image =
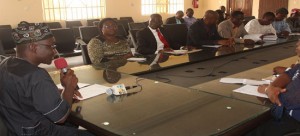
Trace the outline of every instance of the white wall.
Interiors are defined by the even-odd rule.
[[[16,26],[20,21],[37,22],[43,22],[42,0],[0,0],[0,24],[10,24]],[[136,22],[147,21],[150,16],[141,16],[141,0],[106,0],[106,11],[107,17],[116,17],[118,18],[124,16],[132,16]],[[226,6],[226,0],[199,0],[199,8],[193,8],[195,11],[195,18],[202,18],[205,11],[210,9],[215,10],[219,8],[222,5]],[[289,0],[289,12],[293,8],[300,8],[300,0]],[[258,15],[259,0],[253,0],[253,7],[252,14],[257,17]],[[184,0],[185,4],[184,11],[188,8],[192,8],[192,0]],[[162,14],[163,19],[175,15],[166,14]],[[83,25],[87,21],[82,21]],[[60,23],[64,26],[64,22]]]

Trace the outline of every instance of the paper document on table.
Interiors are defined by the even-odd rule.
[[[238,84],[254,85],[270,84],[270,81],[267,80],[263,81],[253,80],[249,79],[233,78],[221,78],[220,81],[221,83],[225,83]]]
[[[249,34],[247,35],[246,35],[242,38],[245,39],[250,39],[256,42],[262,40],[261,38],[262,34]]]
[[[109,87],[97,84],[92,84],[94,85],[87,86],[80,89],[79,90],[80,94],[81,92],[82,98],[79,98],[79,100],[83,100],[93,97],[103,94],[104,94]]]
[[[295,35],[296,36],[300,35],[300,33],[292,33],[288,34],[291,36]]]
[[[276,41],[278,39],[277,35],[267,35],[263,37],[263,40],[266,41]]]
[[[142,62],[146,61],[146,58],[139,58],[131,57],[133,58],[129,58],[126,60],[131,61]]]
[[[202,45],[202,47],[217,48],[218,48],[222,46],[223,45]]]
[[[246,85],[237,89],[233,90],[233,92],[243,93],[244,94],[256,96],[266,98],[267,98],[269,97],[265,94],[260,93],[257,91],[258,87],[259,86]]]
[[[195,49],[190,51],[186,50],[179,50],[165,51],[165,53],[176,55],[187,54],[197,52],[202,51],[202,49]]]
[[[81,88],[89,85],[90,84],[84,83],[79,83],[77,84],[79,88]],[[65,88],[60,84],[55,85],[60,89],[61,89]]]

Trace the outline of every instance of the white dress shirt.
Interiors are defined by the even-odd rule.
[[[249,33],[247,34],[265,34],[272,33],[276,35],[276,31],[272,25],[273,24],[265,25],[261,25],[258,20],[259,19],[252,19],[252,20],[248,22],[245,26],[245,30]]]
[[[156,40],[157,44],[157,49],[155,53],[156,55],[157,53],[157,52],[164,49],[164,43],[160,40],[157,32],[156,29],[152,29],[152,28],[148,26],[150,30],[153,34]]]

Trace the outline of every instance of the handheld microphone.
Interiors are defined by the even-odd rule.
[[[61,69],[61,72],[63,72],[63,74],[66,74],[68,69],[67,70],[68,65],[65,59],[61,57],[54,60],[55,67],[58,69]],[[79,86],[77,84],[76,89],[77,90],[79,90]]]

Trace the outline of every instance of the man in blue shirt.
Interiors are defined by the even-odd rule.
[[[247,135],[254,136],[262,135],[271,136],[281,136],[291,132],[300,132],[300,64],[297,64],[293,67],[288,69],[278,77],[269,85],[262,85],[258,87],[258,92],[262,93],[267,94],[269,99],[274,104],[275,110],[270,111],[274,114],[276,119],[272,119],[263,124]],[[300,55],[300,40],[297,44],[296,52],[299,57]],[[275,115],[274,111],[277,113]],[[283,110],[276,110],[281,109]]]
[[[276,13],[275,21],[272,24],[275,29],[277,33],[277,36],[280,37],[285,37],[289,36],[289,33],[291,33],[291,30],[288,24],[285,20],[285,18],[286,18],[288,14],[288,10],[285,8],[281,8],[277,10]]]

